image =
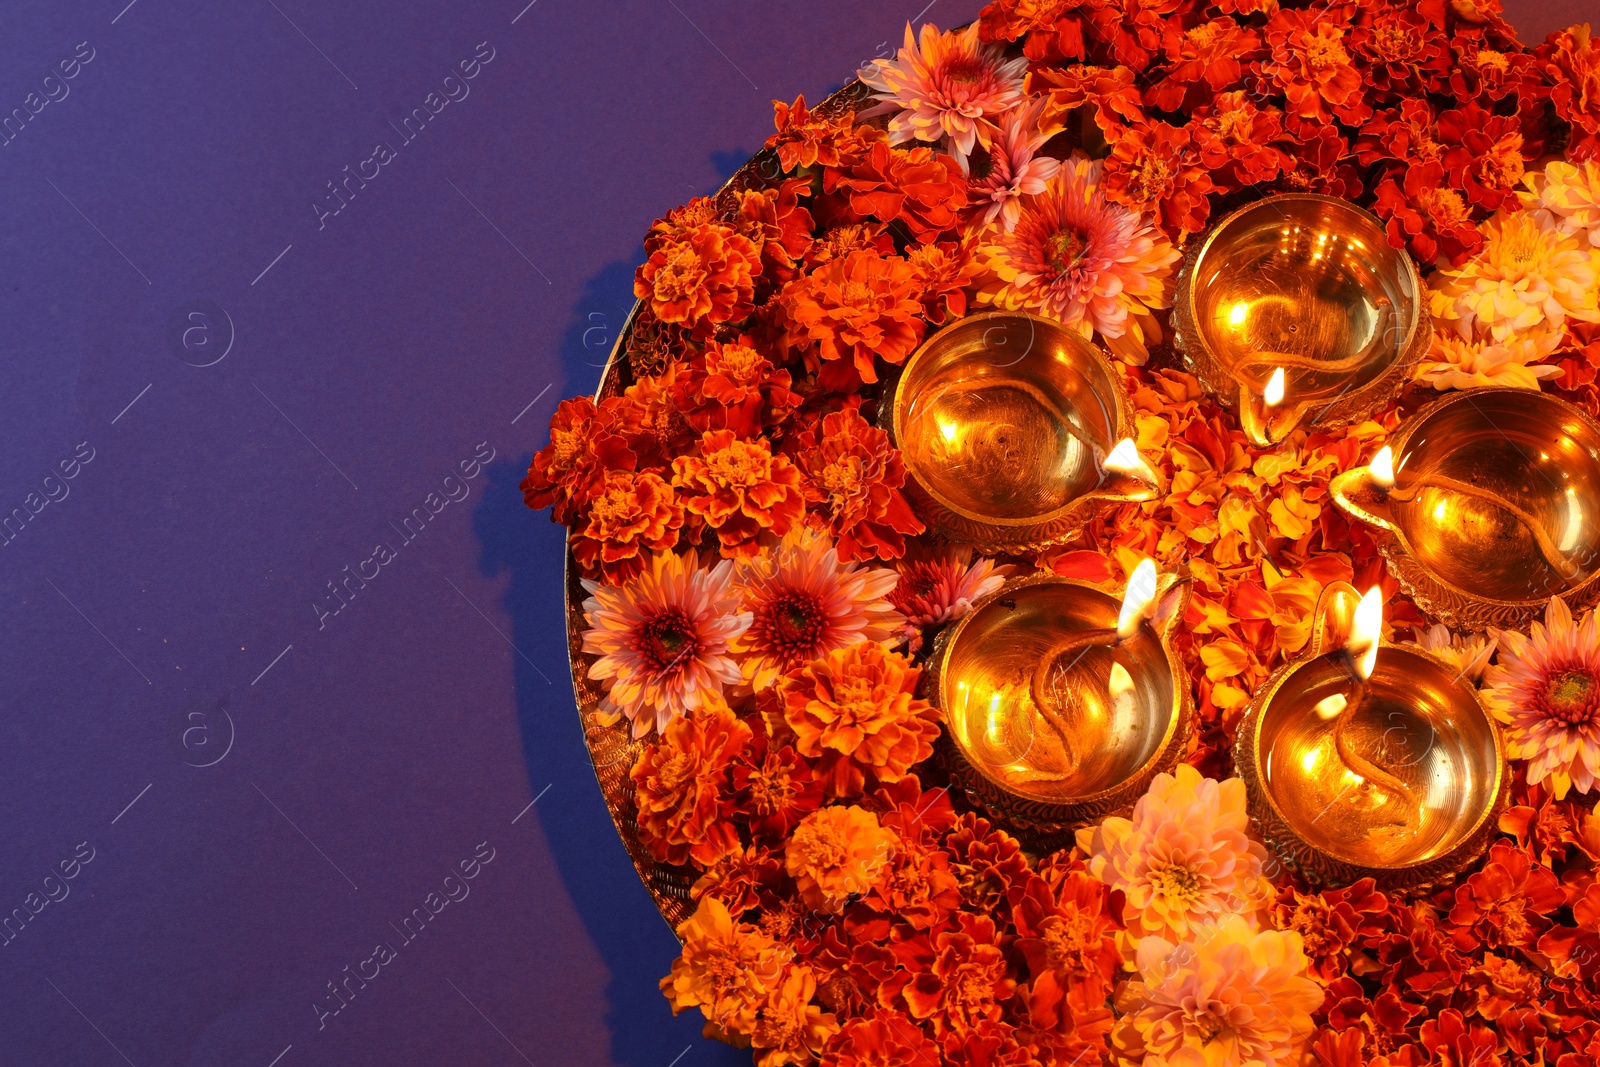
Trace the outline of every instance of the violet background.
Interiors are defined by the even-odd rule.
[[[0,554],[0,916],[20,906],[83,841],[95,856],[0,952],[0,1065],[623,1064],[646,1067],[749,1063],[748,1055],[702,1039],[698,1013],[673,1019],[657,987],[678,946],[629,865],[594,781],[573,705],[562,630],[562,530],[522,506],[517,484],[558,400],[591,390],[628,307],[642,232],[663,211],[718,186],[769,134],[773,97],[818,99],[895,44],[921,4],[707,0],[360,2],[143,0],[10,0],[0,40],[0,114],[8,114],[85,40],[95,56],[1,153],[0,515],[11,513],[84,441],[95,454]],[[392,129],[483,42],[495,56],[410,144]],[[485,441],[496,458],[408,544],[393,529]],[[410,944],[393,928],[485,841],[495,856]],[[398,155],[320,227],[314,204],[381,140]],[[316,1003],[385,941],[398,956],[320,1027]],[[1508,11],[1529,40],[1584,16],[1585,0],[1518,1]],[[399,551],[335,616],[329,589],[382,541]],[[925,15],[946,28],[974,17],[980,0],[934,0]]]

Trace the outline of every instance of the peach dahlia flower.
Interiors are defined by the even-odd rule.
[[[1600,620],[1592,609],[1579,623],[1559,596],[1550,599],[1543,623],[1533,622],[1530,633],[1501,632],[1499,661],[1486,672],[1484,694],[1497,717],[1507,724],[1508,757],[1528,761],[1527,780],[1530,786],[1549,780],[1555,799],[1563,799],[1571,789],[1587,794],[1600,778]]]
[[[1482,251],[1457,270],[1441,270],[1433,277],[1432,313],[1466,340],[1485,335],[1498,342],[1563,330],[1567,320],[1600,321],[1600,252],[1559,231],[1550,217],[1521,211],[1499,213],[1482,225],[1485,241]]]

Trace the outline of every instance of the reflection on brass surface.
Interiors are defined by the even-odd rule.
[[[1532,389],[1490,388],[1451,393],[1415,414],[1392,439],[1394,486],[1386,490],[1366,466],[1340,474],[1330,486],[1334,501],[1346,514],[1372,525],[1392,573],[1423,610],[1459,628],[1519,627],[1541,611],[1551,595],[1562,595],[1574,609],[1593,605],[1600,594],[1600,428],[1571,404]]]
[[[1019,313],[982,313],[960,320],[929,338],[908,360],[898,378],[889,408],[889,430],[911,476],[907,486],[925,523],[943,535],[992,551],[1038,548],[1066,540],[1105,504],[1154,498],[1161,486],[1105,467],[1104,461],[1127,431],[1128,419],[1122,385],[1105,357],[1077,333],[1054,322]]]
[[[1432,327],[1422,307],[1423,287],[1417,267],[1404,252],[1389,245],[1381,222],[1347,201],[1313,194],[1283,194],[1266,198],[1228,215],[1210,233],[1182,268],[1173,313],[1176,341],[1196,374],[1219,401],[1237,409],[1242,427],[1254,446],[1265,447],[1278,442],[1303,421],[1327,426],[1362,418],[1395,393],[1428,345]],[[1281,400],[1269,404],[1275,385],[1282,385]]]
[[[1507,788],[1502,737],[1474,688],[1447,663],[1414,646],[1381,645],[1364,700],[1352,698],[1345,727],[1347,747],[1385,773],[1363,778],[1340,753],[1334,739],[1339,720],[1317,712],[1333,696],[1356,692],[1343,650],[1356,591],[1343,582],[1327,586],[1316,608],[1317,622],[1306,654],[1276,673],[1254,697],[1240,726],[1234,754],[1237,770],[1247,785],[1251,815],[1262,837],[1286,864],[1316,885],[1342,885],[1369,875],[1393,889],[1431,884],[1458,873],[1483,853]]]
[[[1116,640],[1121,595],[1084,582],[1044,575],[1017,579],[983,601],[938,640],[932,662],[930,692],[943,714],[951,773],[977,803],[1025,837],[1038,841],[1063,841],[1075,826],[1130,808],[1155,774],[1174,765],[1186,739],[1191,705],[1188,678],[1170,645],[1170,635],[1187,599],[1187,584],[1168,574],[1157,585],[1157,613],[1126,640]]]

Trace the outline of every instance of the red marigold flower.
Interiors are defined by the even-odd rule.
[[[1075,65],[1064,68],[1039,69],[1030,75],[1028,87],[1030,92],[1047,92],[1049,103],[1039,121],[1045,125],[1063,125],[1067,114],[1082,106],[1092,106],[1095,123],[1108,141],[1115,141],[1129,125],[1144,122],[1145,114],[1135,72],[1126,66],[1108,67]]]
[[[1531,944],[1551,925],[1549,916],[1565,904],[1565,895],[1556,876],[1550,869],[1537,864],[1526,851],[1504,843],[1497,843],[1491,847],[1487,863],[1455,891],[1455,905],[1450,914],[1450,922],[1464,929],[1474,945],[1519,947]]]
[[[767,139],[766,147],[775,150],[784,172],[813,166],[836,167],[851,165],[864,155],[869,145],[883,137],[882,133],[870,127],[856,124],[853,110],[831,118],[819,116],[807,108],[804,96],[799,95],[792,106],[773,100],[776,133]]]
[[[712,197],[700,196],[692,199],[685,205],[671,210],[652,224],[646,234],[644,241],[644,249],[648,255],[667,245],[681,241],[692,231],[701,225],[718,223],[716,203]]]
[[[868,806],[879,813],[883,824],[905,840],[930,845],[954,826],[957,817],[946,786],[924,790],[916,774],[909,774],[894,782],[880,785],[867,800]]]
[[[1085,57],[1082,12],[1091,0],[992,0],[980,11],[981,39],[985,41],[1015,41],[1022,38],[1024,55],[1035,65],[1045,66],[1071,59],[1081,60]]]
[[[791,178],[772,188],[744,191],[738,195],[738,211],[733,223],[734,228],[752,241],[761,252],[763,282],[776,285],[786,282],[800,273],[799,265],[813,241],[814,221],[809,211],[799,203],[799,197],[809,192],[810,182],[803,178]]]
[[[957,1067],[1033,1067],[1046,1062],[1070,1065],[1081,1063],[1093,1064],[1102,1050],[1080,1042],[1056,1042],[1048,1040],[1049,1035],[1041,1035],[1003,1021],[983,1019],[964,1032],[950,1031],[941,1037],[942,1063]],[[1048,1043],[1050,1051],[1043,1050]]]
[[[1305,893],[1286,885],[1271,910],[1275,928],[1298,932],[1302,938],[1304,951],[1310,962],[1310,974],[1325,986],[1347,972],[1350,962],[1349,956],[1361,938],[1380,932],[1383,928],[1382,918],[1387,914],[1389,902],[1382,893],[1376,892],[1373,878],[1365,878],[1350,886],[1318,893]]]
[[[1161,51],[1170,28],[1169,17],[1190,6],[1187,0],[1096,0],[1086,8],[1092,37],[1105,47],[1094,49],[1097,53],[1104,52],[1112,62],[1125,65],[1142,74]]]
[[[782,842],[806,815],[820,807],[823,799],[823,783],[814,774],[811,766],[791,745],[774,743],[766,731],[756,730],[751,742],[733,763],[732,776],[736,809],[747,821],[752,834]]]
[[[573,525],[588,503],[601,491],[608,470],[633,470],[638,459],[620,432],[614,417],[614,402],[597,407],[589,396],[562,401],[551,419],[549,445],[535,454],[521,487],[526,505],[535,510],[551,506],[553,522]]]
[[[1397,162],[1407,167],[1445,159],[1446,145],[1441,142],[1433,108],[1425,98],[1408,98],[1397,107],[1379,111],[1363,126],[1353,145],[1353,152],[1360,163],[1367,165],[1388,161]]]
[[[873,220],[860,223],[844,223],[831,227],[816,238],[805,259],[804,272],[810,273],[823,264],[848,258],[853,252],[870,251],[882,256],[893,256],[896,251],[894,239],[886,224]]]
[[[1553,34],[1537,49],[1536,54],[1543,66],[1545,76],[1552,85],[1550,98],[1558,117],[1573,125],[1573,139],[1567,150],[1568,161],[1578,162],[1586,159],[1600,157],[1600,49],[1593,41],[1589,23],[1584,23]]]
[[[738,919],[749,911],[766,907],[777,898],[783,878],[782,863],[763,846],[752,845],[745,848],[731,850],[705,869],[705,873],[691,886],[690,895],[695,902],[709,896],[724,904],[732,917]]]
[[[1537,57],[1521,50],[1514,38],[1502,38],[1491,29],[1463,23],[1456,26],[1450,49],[1455,60],[1450,65],[1449,92],[1459,100],[1485,99],[1496,102],[1515,94],[1520,112],[1527,112],[1549,97],[1550,87],[1541,76]]]
[[[1498,1039],[1494,1031],[1480,1023],[1474,1022],[1469,1026],[1460,1011],[1446,1008],[1437,1018],[1424,1021],[1420,1033],[1422,1046],[1435,1058],[1434,1062],[1466,1065],[1497,1060]]]
[[[1274,180],[1284,170],[1292,166],[1292,159],[1275,144],[1290,142],[1283,128],[1283,113],[1275,107],[1260,107],[1242,90],[1217,93],[1210,104],[1197,109],[1189,126],[1201,164],[1213,173],[1213,181],[1223,188],[1237,189]]]
[[[792,378],[787,370],[776,368],[770,359],[755,348],[751,337],[741,336],[737,342],[711,342],[673,382],[672,399],[691,427],[699,432],[727,428],[742,437],[756,437],[766,428],[781,423],[801,402],[800,396],[791,390]]]
[[[823,190],[830,195],[842,191],[856,216],[876,218],[892,227],[900,223],[915,242],[931,242],[958,225],[967,203],[967,180],[955,158],[923,145],[907,149],[893,148],[886,142],[878,142],[856,163],[847,168],[831,169],[824,173]]]
[[[964,242],[951,242],[939,244],[923,244],[909,248],[906,260],[911,266],[925,317],[935,326],[965,316],[968,304],[967,290],[973,286],[976,267]]]
[[[803,515],[804,499],[801,474],[785,456],[772,454],[767,439],[742,440],[732,430],[711,430],[702,435],[698,455],[680,456],[673,461],[673,485],[680,489],[682,504],[717,532],[723,556],[751,558],[760,550],[756,538],[765,531],[781,538]]]
[[[900,846],[893,856],[889,870],[862,899],[855,913],[847,917],[846,926],[859,940],[882,941],[889,937],[892,924],[903,923],[915,929],[926,929],[943,924],[961,905],[961,895],[957,881],[949,866],[950,856],[944,851],[901,835]]]
[[[1091,1040],[1111,1030],[1114,1018],[1105,1005],[1122,961],[1115,937],[1119,926],[1108,913],[1108,886],[1085,872],[1072,872],[1053,886],[1042,877],[1032,876],[1014,899],[1012,914],[1018,935],[1016,948],[1025,958],[1032,981],[1026,993],[1030,1019],[1041,1029],[1074,1033]]]
[[[888,561],[905,555],[905,537],[925,530],[901,492],[906,476],[901,454],[889,444],[887,432],[870,425],[853,406],[821,417],[793,434],[786,444],[806,478],[810,503],[821,505],[823,523],[837,536],[840,559],[861,560],[877,557]]]
[[[1224,16],[1203,21],[1180,33],[1170,34],[1166,46],[1166,58],[1171,65],[1162,79],[1145,91],[1144,102],[1162,111],[1192,111],[1209,100],[1212,95],[1240,82],[1243,76],[1243,63],[1255,60],[1263,41],[1253,28],[1240,26],[1234,19]]]
[[[1303,10],[1280,9],[1267,23],[1266,34],[1273,56],[1262,68],[1281,88],[1287,98],[1287,115],[1306,131],[1329,124],[1334,116],[1348,125],[1360,125],[1370,114],[1370,108],[1362,94],[1362,80],[1347,49],[1353,3]]]
[[[859,382],[877,382],[875,356],[894,364],[901,364],[921,340],[924,331],[915,272],[909,263],[897,257],[884,257],[868,251],[856,251],[844,259],[830,262],[786,288],[779,298],[785,327],[784,342],[791,350],[801,350],[813,371],[828,367],[823,387],[853,389]]]
[[[1017,982],[1009,977],[998,928],[991,917],[962,912],[956,914],[954,928],[919,935],[894,945],[891,950],[903,973],[910,978],[898,992],[914,1019],[929,1020],[936,1034],[964,1033],[983,1020],[1000,1020],[1003,1002],[1012,998]]]
[[[637,297],[649,300],[652,311],[662,322],[677,323],[703,331],[717,324],[742,321],[753,312],[754,281],[761,271],[760,252],[748,238],[723,225],[704,222],[689,229],[676,238],[665,239],[635,273],[634,292]]]
[[[1450,55],[1443,31],[1443,4],[1436,5],[1437,17],[1430,17],[1430,8],[1412,1],[1403,6],[1392,3],[1362,4],[1356,25],[1350,36],[1350,45],[1361,61],[1363,78],[1373,99],[1383,101],[1413,97],[1429,92],[1445,92],[1449,72]]]
[[[668,364],[660,375],[639,379],[625,389],[620,397],[606,401],[602,406],[612,409],[613,423],[626,437],[629,447],[639,458],[639,466],[647,468],[665,467],[680,453],[692,447],[695,437],[694,429],[680,410],[675,398],[679,379],[687,376],[689,370],[681,363]]]
[[[1495,211],[1504,204],[1517,205],[1516,195],[1524,174],[1525,164],[1539,156],[1540,143],[1525,145],[1522,124],[1516,116],[1491,115],[1475,104],[1447,111],[1438,117],[1441,138],[1457,146],[1445,155],[1454,183],[1458,183],[1471,203],[1487,211]]]
[[[1216,190],[1188,128],[1175,127],[1159,120],[1142,122],[1130,127],[1115,143],[1105,163],[1103,186],[1108,198],[1134,210],[1159,217],[1167,233],[1178,241],[1203,228],[1210,211],[1208,194]]]
[[[574,528],[570,540],[573,555],[586,578],[602,578],[611,584],[622,584],[645,568],[645,552],[670,549],[676,545],[684,519],[684,508],[677,501],[671,485],[652,472],[611,471],[606,476],[604,484],[589,505],[584,525]]]
[[[1403,187],[1391,176],[1378,185],[1374,213],[1387,220],[1388,242],[1397,247],[1407,247],[1422,265],[1431,265],[1441,257],[1452,261],[1477,251],[1483,245],[1483,236],[1473,223],[1468,205],[1460,191],[1447,185],[1443,163],[1435,161],[1408,168],[1405,173]]]
[[[1300,144],[1290,155],[1293,166],[1285,169],[1284,184],[1290,190],[1304,192],[1308,191],[1349,199],[1359,197],[1364,186],[1349,156],[1350,145],[1341,135],[1338,127],[1329,124],[1299,135]]]
[[[728,769],[734,757],[750,741],[751,729],[737,718],[719,696],[704,701],[693,716],[680,716],[665,728],[661,742],[645,749],[632,769],[641,839],[658,861],[680,865],[692,860],[704,868],[740,846],[737,831],[729,817]]]
[[[822,1061],[837,1067],[930,1067],[941,1062],[939,1046],[899,1011],[879,1011],[872,1015],[853,1019],[834,1037],[823,1053]]]
[[[965,906],[971,911],[991,913],[1029,873],[1027,861],[1016,838],[992,825],[988,820],[973,813],[964,813],[943,843],[952,857],[952,869],[956,874]]]

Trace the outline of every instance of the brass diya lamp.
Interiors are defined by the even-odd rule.
[[[1404,252],[1390,246],[1381,221],[1345,200],[1313,194],[1274,195],[1234,211],[1212,229],[1181,269],[1173,309],[1174,339],[1196,376],[1219,401],[1235,409],[1246,436],[1256,448],[1276,444],[1301,424],[1336,425],[1363,418],[1397,392],[1428,345],[1432,327],[1423,307],[1425,290],[1417,267]]]
[[[1575,406],[1533,389],[1487,388],[1451,393],[1410,417],[1370,465],[1340,474],[1329,487],[1338,508],[1372,527],[1391,573],[1424,611],[1459,629],[1519,628],[1541,611],[1552,595],[1561,595],[1574,610],[1594,605],[1600,593],[1600,426]]]
[[[1158,772],[1174,767],[1187,739],[1192,711],[1188,677],[1172,646],[1172,633],[1188,600],[1188,581],[1157,573],[1149,560],[1136,569],[1124,594],[1090,583],[1047,574],[1013,579],[939,636],[932,659],[930,698],[940,707],[945,727],[940,756],[972,801],[1031,843],[1045,847],[1065,845],[1076,827],[1130,809]]]
[[[984,313],[964,318],[928,338],[906,361],[887,404],[889,430],[909,473],[906,487],[926,525],[946,538],[971,543],[988,552],[1036,550],[1069,539],[1104,506],[1152,499],[1165,491],[1164,479],[1140,457],[1129,435],[1128,403],[1121,382],[1105,356],[1076,332],[1056,322],[1021,313]]]
[[[1457,875],[1485,850],[1509,785],[1502,734],[1474,688],[1453,666],[1420,648],[1381,642],[1382,606],[1377,587],[1361,598],[1347,582],[1326,587],[1316,606],[1311,638],[1304,655],[1274,674],[1252,700],[1239,727],[1234,753],[1236,769],[1247,785],[1249,812],[1261,837],[1282,861],[1316,886],[1348,884],[1369,875],[1388,889],[1426,886]]]

